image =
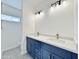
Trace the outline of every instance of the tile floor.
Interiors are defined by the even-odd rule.
[[[21,55],[20,51],[21,53],[21,51],[19,47],[18,48],[12,49],[8,51],[2,53],[2,58],[0,59],[33,59],[29,54]]]

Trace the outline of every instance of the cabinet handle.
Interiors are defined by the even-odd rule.
[[[50,53],[50,59],[54,59],[54,55],[53,57]]]
[[[54,59],[54,55],[53,58]]]
[[[50,59],[51,59],[51,53],[50,55]]]

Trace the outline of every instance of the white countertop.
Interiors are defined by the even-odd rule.
[[[60,48],[70,51],[75,53],[79,53],[78,52],[77,44],[72,40],[61,39],[57,39],[54,37],[41,36],[40,34],[40,36],[32,35],[27,35],[27,37],[34,38],[34,39],[48,44],[53,45]]]

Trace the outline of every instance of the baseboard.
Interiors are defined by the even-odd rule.
[[[26,50],[25,52],[21,52],[21,55],[25,55],[27,52]]]
[[[8,48],[0,52],[3,53],[9,50],[17,48],[21,46],[21,44],[18,44],[18,45],[11,47]]]

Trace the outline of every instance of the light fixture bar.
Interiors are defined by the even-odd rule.
[[[41,10],[35,13],[36,14],[40,14],[42,11]]]
[[[63,1],[66,1],[64,0],[59,0],[55,2],[56,3],[51,4],[51,8],[52,7],[56,6],[55,7],[58,5],[61,5]],[[43,11],[41,10],[37,12],[36,11],[35,15],[39,14]]]
[[[61,0],[59,0],[59,5],[61,5]]]
[[[58,4],[61,5],[61,2],[64,0],[61,0],[57,1],[54,3],[50,5],[52,6],[56,5],[55,6]]]

